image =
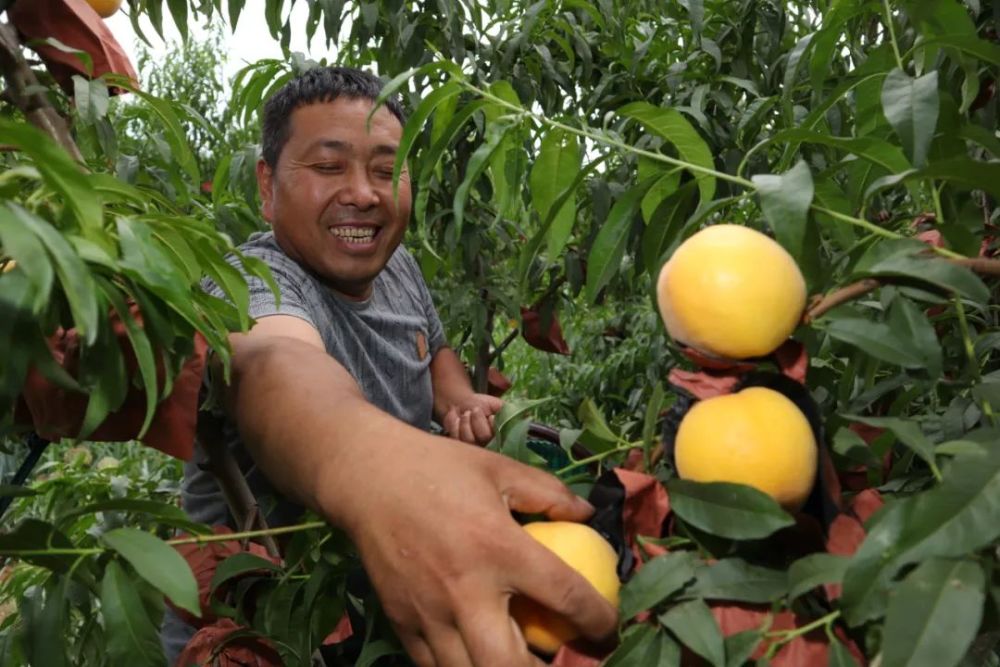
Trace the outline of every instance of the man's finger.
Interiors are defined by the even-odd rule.
[[[574,494],[560,481],[552,475],[523,464],[505,460],[501,464],[505,467],[498,482],[501,492],[511,510],[529,514],[543,514],[552,520],[586,521],[593,513],[594,509],[592,505]]]
[[[618,620],[617,609],[611,604],[588,582],[578,573],[570,568],[556,555],[535,542],[531,547],[533,553],[526,557],[532,559],[532,567],[523,567],[512,573],[512,580],[518,591],[564,617],[587,638],[596,641],[607,639],[617,628]]]
[[[470,418],[470,424],[476,443],[486,443],[493,437],[493,431],[485,413],[478,407],[472,410]]]
[[[500,411],[504,404],[503,400],[498,397],[486,394],[483,394],[483,399],[486,408],[489,413],[494,414]]]
[[[435,625],[425,629],[426,640],[432,651],[437,667],[475,667],[462,636],[454,626]]]
[[[459,438],[465,442],[474,444],[476,441],[471,422],[471,411],[467,410],[462,413],[460,422],[459,433]]]
[[[448,435],[453,438],[459,438],[460,422],[460,417],[458,411],[452,407],[444,416],[442,420],[442,426]]]
[[[458,616],[458,625],[475,666],[482,667],[501,665],[512,667],[543,667],[544,663],[530,652],[517,625],[509,615],[507,596],[498,596],[491,600],[480,599],[475,602],[479,611],[474,614],[463,614]]]
[[[397,635],[412,661],[419,667],[439,667],[429,646],[424,640],[415,634],[408,632],[404,632],[397,628]]]

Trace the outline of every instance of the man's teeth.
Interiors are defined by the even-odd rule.
[[[366,243],[372,241],[376,232],[376,228],[372,227],[362,227],[340,226],[329,228],[332,234],[350,243]]]

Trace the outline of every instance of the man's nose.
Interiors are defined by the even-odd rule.
[[[352,205],[358,208],[366,209],[379,204],[379,195],[366,168],[360,167],[354,167],[347,170],[338,193],[338,202],[343,205]]]

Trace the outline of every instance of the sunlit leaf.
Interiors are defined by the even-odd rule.
[[[770,496],[749,486],[721,482],[703,483],[672,478],[667,484],[672,510],[685,521],[700,529],[712,534],[733,539],[756,539],[765,537],[780,529],[794,524],[794,520]]]
[[[883,84],[881,99],[884,113],[901,141],[912,163],[918,167],[924,166],[937,123],[939,108],[937,71],[933,71],[923,76],[914,79],[898,68],[887,75]]]
[[[137,573],[165,595],[177,606],[188,611],[197,617],[201,615],[198,593],[198,587],[190,567],[179,552],[161,540],[150,534],[134,528],[118,528],[102,534],[101,540],[109,547],[130,563]]]
[[[635,102],[618,109],[620,115],[636,119],[648,129],[673,144],[684,161],[700,169],[692,169],[692,174],[698,180],[702,203],[710,202],[714,197],[716,185],[715,177],[703,170],[714,170],[714,162],[711,150],[704,140],[681,113],[674,109],[657,107],[646,102]]]

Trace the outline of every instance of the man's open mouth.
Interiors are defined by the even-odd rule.
[[[381,229],[375,226],[358,226],[342,225],[330,228],[330,233],[348,243],[355,244],[362,244],[371,242]]]

